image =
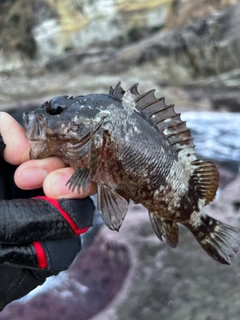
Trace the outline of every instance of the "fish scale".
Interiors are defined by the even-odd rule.
[[[109,94],[91,94],[86,96],[68,97],[56,97],[31,113],[25,114],[26,135],[31,148],[30,155],[32,159],[40,159],[55,155],[61,157],[64,162],[76,170],[67,183],[72,190],[86,189],[90,181],[96,182],[98,205],[106,225],[113,230],[119,230],[127,213],[129,201],[139,202],[148,209],[150,220],[154,231],[160,240],[165,240],[172,247],[176,247],[178,243],[178,222],[188,228],[205,251],[215,260],[224,264],[231,264],[231,259],[238,250],[240,243],[240,234],[238,230],[208,216],[203,208],[214,199],[219,184],[219,174],[215,165],[209,161],[197,159],[191,132],[172,105],[166,105],[164,97],[156,98],[153,90],[140,94],[136,83],[125,91],[119,82],[115,88],[110,87]]]
[[[154,129],[146,125],[143,120],[141,124],[142,128],[142,132],[147,133],[147,137],[151,136],[151,140],[145,138],[144,134],[138,135],[132,135],[130,143],[124,139],[123,139],[121,143],[118,142],[119,148],[122,151],[118,151],[118,158],[120,158],[122,163],[124,167],[127,171],[132,170],[135,172],[140,172],[141,175],[148,174],[148,176],[152,181],[156,181],[155,183],[156,185],[159,180],[159,184],[169,172],[171,167],[172,162],[174,157],[170,152],[166,152],[167,147],[165,144],[159,145],[159,141],[158,136]],[[115,138],[119,141],[118,137]],[[122,133],[124,136],[124,131]],[[151,174],[149,177],[149,172]],[[161,158],[161,161],[158,159]]]

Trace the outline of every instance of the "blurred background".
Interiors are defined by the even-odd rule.
[[[175,110],[181,113],[193,135],[199,157],[214,160],[218,166],[221,176],[220,186],[216,200],[205,210],[212,216],[240,228],[240,177],[239,173],[240,155],[240,1],[231,0],[18,0],[0,0],[0,110],[9,112],[21,120],[22,112],[36,107],[57,95],[84,95],[90,93],[105,93],[120,80],[124,89],[139,81],[140,93],[156,88],[156,97],[165,96],[168,104],[175,104]],[[84,249],[69,270],[47,280],[46,284],[19,301],[13,303],[0,313],[0,320],[58,320],[79,319],[110,320],[203,320],[240,319],[240,255],[235,258],[231,266],[222,266],[207,256],[187,230],[180,228],[179,246],[173,250],[164,243],[160,243],[152,231],[146,210],[141,205],[132,205],[119,233],[112,232],[102,225],[101,216],[96,212],[95,225],[84,239]]]

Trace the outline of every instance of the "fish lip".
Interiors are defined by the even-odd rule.
[[[47,127],[48,121],[47,123],[47,118],[44,118],[44,115],[39,114],[37,111],[32,111],[30,112],[23,113],[23,118],[24,126],[26,130],[26,138],[29,142],[30,150],[29,155],[30,159],[44,159],[53,155],[57,153],[60,145],[56,142],[57,140],[54,133]]]
[[[26,138],[31,141],[38,140],[40,139],[45,140],[46,138],[46,133],[44,129],[44,128],[42,119],[43,118],[34,111],[30,111],[32,112],[24,113],[23,112],[23,116],[24,126],[26,130]]]

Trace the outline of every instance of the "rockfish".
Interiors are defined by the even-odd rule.
[[[139,95],[136,83],[125,92],[119,82],[114,89],[110,87],[109,94],[93,94],[73,97],[63,96],[55,97],[34,111],[24,115],[25,120],[26,136],[29,141],[31,150],[30,155],[31,159],[40,159],[55,155],[60,157],[67,164],[74,168],[75,172],[67,183],[73,189],[86,188],[91,180],[97,183],[98,205],[106,225],[113,230],[119,230],[126,214],[130,199],[136,203],[140,203],[148,209],[150,219],[154,232],[161,241],[164,237],[170,247],[176,247],[178,242],[178,228],[177,223],[181,223],[190,230],[204,250],[214,259],[223,264],[231,264],[230,258],[238,251],[240,239],[238,230],[207,215],[204,211],[204,207],[214,199],[218,187],[219,175],[217,168],[212,162],[196,158],[192,136],[185,123],[175,111],[173,105],[166,105],[164,98],[155,99],[154,89]]]

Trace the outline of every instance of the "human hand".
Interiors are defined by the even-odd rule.
[[[75,169],[66,166],[60,158],[56,157],[52,157],[40,160],[29,160],[29,151],[30,151],[28,142],[25,136],[25,130],[8,114],[4,112],[0,112],[0,128],[6,147],[4,151],[4,160],[11,164],[19,166],[16,171],[14,179],[17,186],[22,189],[27,190],[43,188],[45,195],[50,198],[54,198],[58,199],[63,198],[83,198],[96,193],[96,183],[91,183],[87,191],[79,194],[70,190],[66,183],[72,175]]]
[[[24,129],[8,114],[0,112],[0,131],[4,140],[0,139],[0,159],[1,153],[5,157],[0,160],[0,275],[1,279],[0,296],[0,311],[11,301],[19,298],[26,294],[38,285],[44,282],[47,277],[68,268],[81,248],[80,240],[77,235],[86,231],[92,222],[94,207],[89,198],[78,200],[70,198],[83,198],[95,192],[95,187],[93,183],[85,194],[70,193],[64,184],[72,174],[72,169],[65,166],[61,160],[55,157],[42,160],[29,160],[29,148]],[[47,198],[29,199],[38,195],[44,195],[42,188],[48,197],[55,198],[67,198],[60,200],[51,200]],[[18,188],[14,183],[14,177]]]

